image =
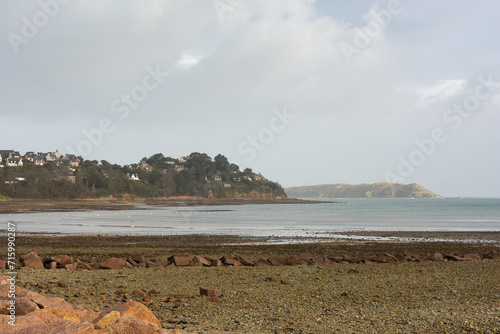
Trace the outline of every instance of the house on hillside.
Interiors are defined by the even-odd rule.
[[[13,151],[9,154],[8,158],[11,159],[21,159],[21,156],[19,152],[17,151]]]
[[[20,182],[25,182],[26,180],[26,175],[22,174],[19,174],[15,176],[15,181]]]
[[[222,181],[222,175],[219,173],[213,175],[213,180],[216,181]]]
[[[21,158],[8,158],[6,162],[6,166],[9,167],[21,167],[23,166],[23,162]]]
[[[174,158],[168,157],[166,158],[164,159],[166,160],[164,160],[166,164],[173,165],[177,164],[176,163],[176,160]]]
[[[43,166],[45,163],[44,159],[40,157],[36,157],[33,162],[35,166]]]
[[[2,159],[2,155],[0,153],[0,162],[1,164],[3,160]]]
[[[45,158],[47,162],[51,162],[55,161],[59,159],[55,154],[55,153],[50,152],[45,155]]]
[[[30,162],[34,162],[34,159],[38,156],[33,152],[28,152],[24,155],[24,159],[25,159]]]
[[[147,172],[151,172],[153,171],[153,167],[148,164],[145,160],[143,160],[139,163],[139,167],[142,171],[143,170]]]
[[[78,158],[76,158],[69,160],[69,162],[70,166],[75,167],[79,167],[80,161]]]
[[[139,177],[137,173],[128,173],[127,176],[129,180],[136,181],[140,181]]]
[[[186,169],[185,166],[181,165],[176,165],[175,167],[175,171],[178,172],[180,172]]]

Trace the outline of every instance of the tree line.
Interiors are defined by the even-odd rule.
[[[269,198],[286,197],[284,190],[278,183],[270,181],[248,168],[241,171],[238,165],[230,163],[226,157],[220,154],[213,159],[208,154],[195,152],[186,157],[182,162],[159,153],[142,159],[152,168],[145,170],[139,165],[124,165],[112,164],[106,161],[85,160],[80,157],[80,165],[72,168],[67,162],[48,162],[43,166],[36,166],[26,161],[23,167],[4,167],[0,172],[0,197],[42,199],[69,198],[69,199],[84,198],[114,197],[121,198],[126,196],[139,197],[150,197],[194,196],[222,198],[240,196],[260,196]],[[130,180],[132,174],[137,174],[139,181]],[[16,176],[22,176],[22,181],[16,180]]]

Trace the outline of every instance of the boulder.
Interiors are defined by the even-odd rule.
[[[225,256],[221,258],[221,260],[225,265],[232,266],[240,266],[241,264],[241,262],[235,259],[228,257]]]
[[[250,260],[251,259],[245,256],[238,256],[237,259],[240,263],[246,266],[252,266],[254,265],[254,261]]]
[[[206,259],[200,256],[194,256],[192,260],[193,263],[196,264],[201,264],[201,266],[211,266],[211,263]]]
[[[33,251],[27,254],[23,255],[20,257],[21,261],[25,262],[27,260],[38,259],[42,260],[41,257],[34,252]]]
[[[59,265],[63,266],[67,264],[70,264],[74,262],[74,259],[71,257],[67,255],[58,255],[50,258],[50,260],[55,262]]]
[[[286,279],[282,279],[281,282],[281,284],[287,285],[291,285],[292,284],[291,280]]]
[[[480,255],[476,253],[472,253],[474,254],[465,254],[463,257],[464,259],[469,261],[474,260],[480,260],[482,259]]]
[[[258,260],[254,262],[254,266],[257,267],[268,267],[272,265],[266,260],[261,258],[260,258]]]
[[[64,268],[68,270],[77,270],[78,268],[78,263],[72,263],[64,265]]]
[[[44,269],[44,264],[41,258],[30,258],[25,260],[24,261],[24,267],[30,269]]]
[[[95,324],[95,328],[98,329],[104,329],[104,328],[113,324],[117,322],[117,321],[121,316],[120,312],[116,311],[112,311],[97,319],[96,319],[92,322]]]
[[[218,267],[222,266],[223,264],[221,260],[217,259],[213,259],[212,261],[211,259],[211,266]]]
[[[283,266],[287,265],[289,256],[287,255],[278,255],[280,256],[276,256],[269,258],[268,257],[268,262],[271,263],[272,266]]]
[[[200,296],[208,296],[206,297],[218,296],[218,295],[215,290],[211,289],[207,289],[202,287],[200,287]]]
[[[170,262],[175,264],[175,266],[188,266],[190,262],[190,261],[189,257],[185,254],[181,254],[177,255],[174,255],[168,258],[168,259]]]
[[[303,259],[297,256],[290,256],[287,261],[287,265],[303,265],[307,264],[306,259]]]
[[[161,330],[161,326],[158,320],[150,310],[145,306],[141,303],[134,301],[127,301],[129,302],[112,307],[105,311],[101,312],[95,320],[96,323],[102,319],[107,314],[116,311],[120,313],[122,317],[119,319],[122,319],[126,313],[127,314],[145,321],[150,323],[154,325],[158,330],[158,334]],[[127,332],[117,331],[114,333],[129,333]],[[142,332],[131,332],[134,333],[144,333]],[[150,333],[156,333],[155,331]],[[119,320],[117,323],[121,322]]]
[[[429,258],[431,261],[442,262],[444,259],[443,255],[441,253],[437,252],[432,254],[431,254]]]
[[[122,269],[126,267],[126,261],[122,259],[114,257],[108,259],[100,264],[100,268],[105,269]]]

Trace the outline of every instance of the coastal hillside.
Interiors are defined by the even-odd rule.
[[[378,182],[380,183],[351,185],[349,184],[329,184],[295,187],[285,188],[285,191],[289,197],[304,198],[440,198],[440,196],[430,191],[424,187],[416,183],[408,184],[404,184],[385,182]]]
[[[179,158],[168,157],[160,153],[142,159],[137,163],[125,165],[112,164],[105,160],[86,160],[81,157],[70,154],[62,155],[58,151],[45,153],[28,152],[23,155],[16,151],[0,151],[0,199],[16,198],[21,199],[50,199],[97,198],[110,197],[127,199],[137,197],[149,198],[158,197],[189,196],[212,198],[261,198],[265,199],[286,198],[285,190],[277,183],[269,180],[248,168],[241,170],[236,164],[230,163],[226,157],[220,154],[213,158],[204,153],[195,152]]]

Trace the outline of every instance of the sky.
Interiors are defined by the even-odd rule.
[[[220,153],[241,167],[249,167],[285,187],[331,183],[416,182],[443,196],[500,197],[500,72],[500,2],[492,0],[478,2],[458,0],[423,1],[233,0],[120,0],[85,1],[81,0],[0,1],[0,149],[70,153],[89,159],[121,164],[135,163],[156,153],[177,157],[203,151],[213,157]]]

